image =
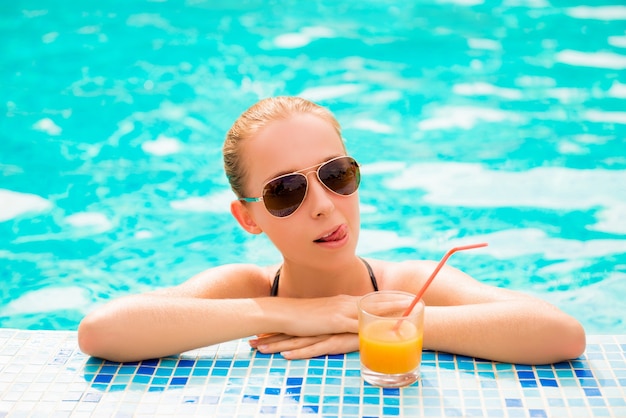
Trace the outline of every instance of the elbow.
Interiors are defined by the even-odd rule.
[[[586,334],[581,324],[572,317],[566,327],[564,334],[565,335],[563,349],[563,357],[567,360],[578,358],[583,355],[586,349]]]
[[[77,338],[80,351],[88,355],[95,357],[101,357],[100,353],[102,352],[103,338],[100,336],[99,327],[97,323],[92,316],[87,316],[79,323]]]
[[[116,339],[107,326],[107,320],[97,311],[86,316],[79,325],[78,329],[77,338],[78,346],[81,352],[90,356],[104,359],[112,361],[125,361],[124,357],[114,354],[118,351],[113,343]]]
[[[554,363],[576,359],[583,355],[586,349],[586,337],[584,329],[578,321],[571,317],[567,316],[565,320],[561,319],[553,327],[549,328],[550,330],[544,343],[544,352],[549,353],[543,361],[539,361],[536,363]]]

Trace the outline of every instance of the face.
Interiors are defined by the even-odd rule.
[[[291,261],[303,264],[318,263],[321,259],[328,263],[334,258],[339,259],[354,256],[359,232],[359,215],[358,192],[348,196],[337,195],[322,185],[316,175],[317,165],[336,157],[345,155],[345,151],[341,140],[330,123],[316,116],[307,114],[293,116],[287,119],[273,122],[247,141],[242,149],[242,159],[247,168],[247,174],[245,186],[248,196],[261,196],[264,184],[268,181],[281,175],[298,171],[306,175],[308,182],[308,189],[304,200],[301,205],[290,217],[278,218],[269,213],[262,202],[240,204],[257,227],[256,232],[264,232],[282,253],[286,262]],[[299,171],[309,167],[314,167],[309,170]]]

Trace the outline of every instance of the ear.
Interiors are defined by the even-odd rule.
[[[262,230],[256,223],[248,209],[241,201],[236,200],[231,202],[230,207],[232,214],[244,230],[252,234],[259,234],[263,232]]]

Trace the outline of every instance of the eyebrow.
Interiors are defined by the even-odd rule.
[[[333,155],[324,159],[318,163],[311,166],[306,167],[296,170],[287,170],[281,171],[267,178],[264,182],[264,184],[272,180],[285,175],[299,173],[302,171],[316,167],[317,167],[331,160],[345,155],[346,154],[333,154]]]

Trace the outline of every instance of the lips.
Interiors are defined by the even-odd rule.
[[[330,242],[339,241],[343,239],[347,234],[347,225],[341,225],[333,230],[324,234],[324,235],[313,241],[317,243]]]

